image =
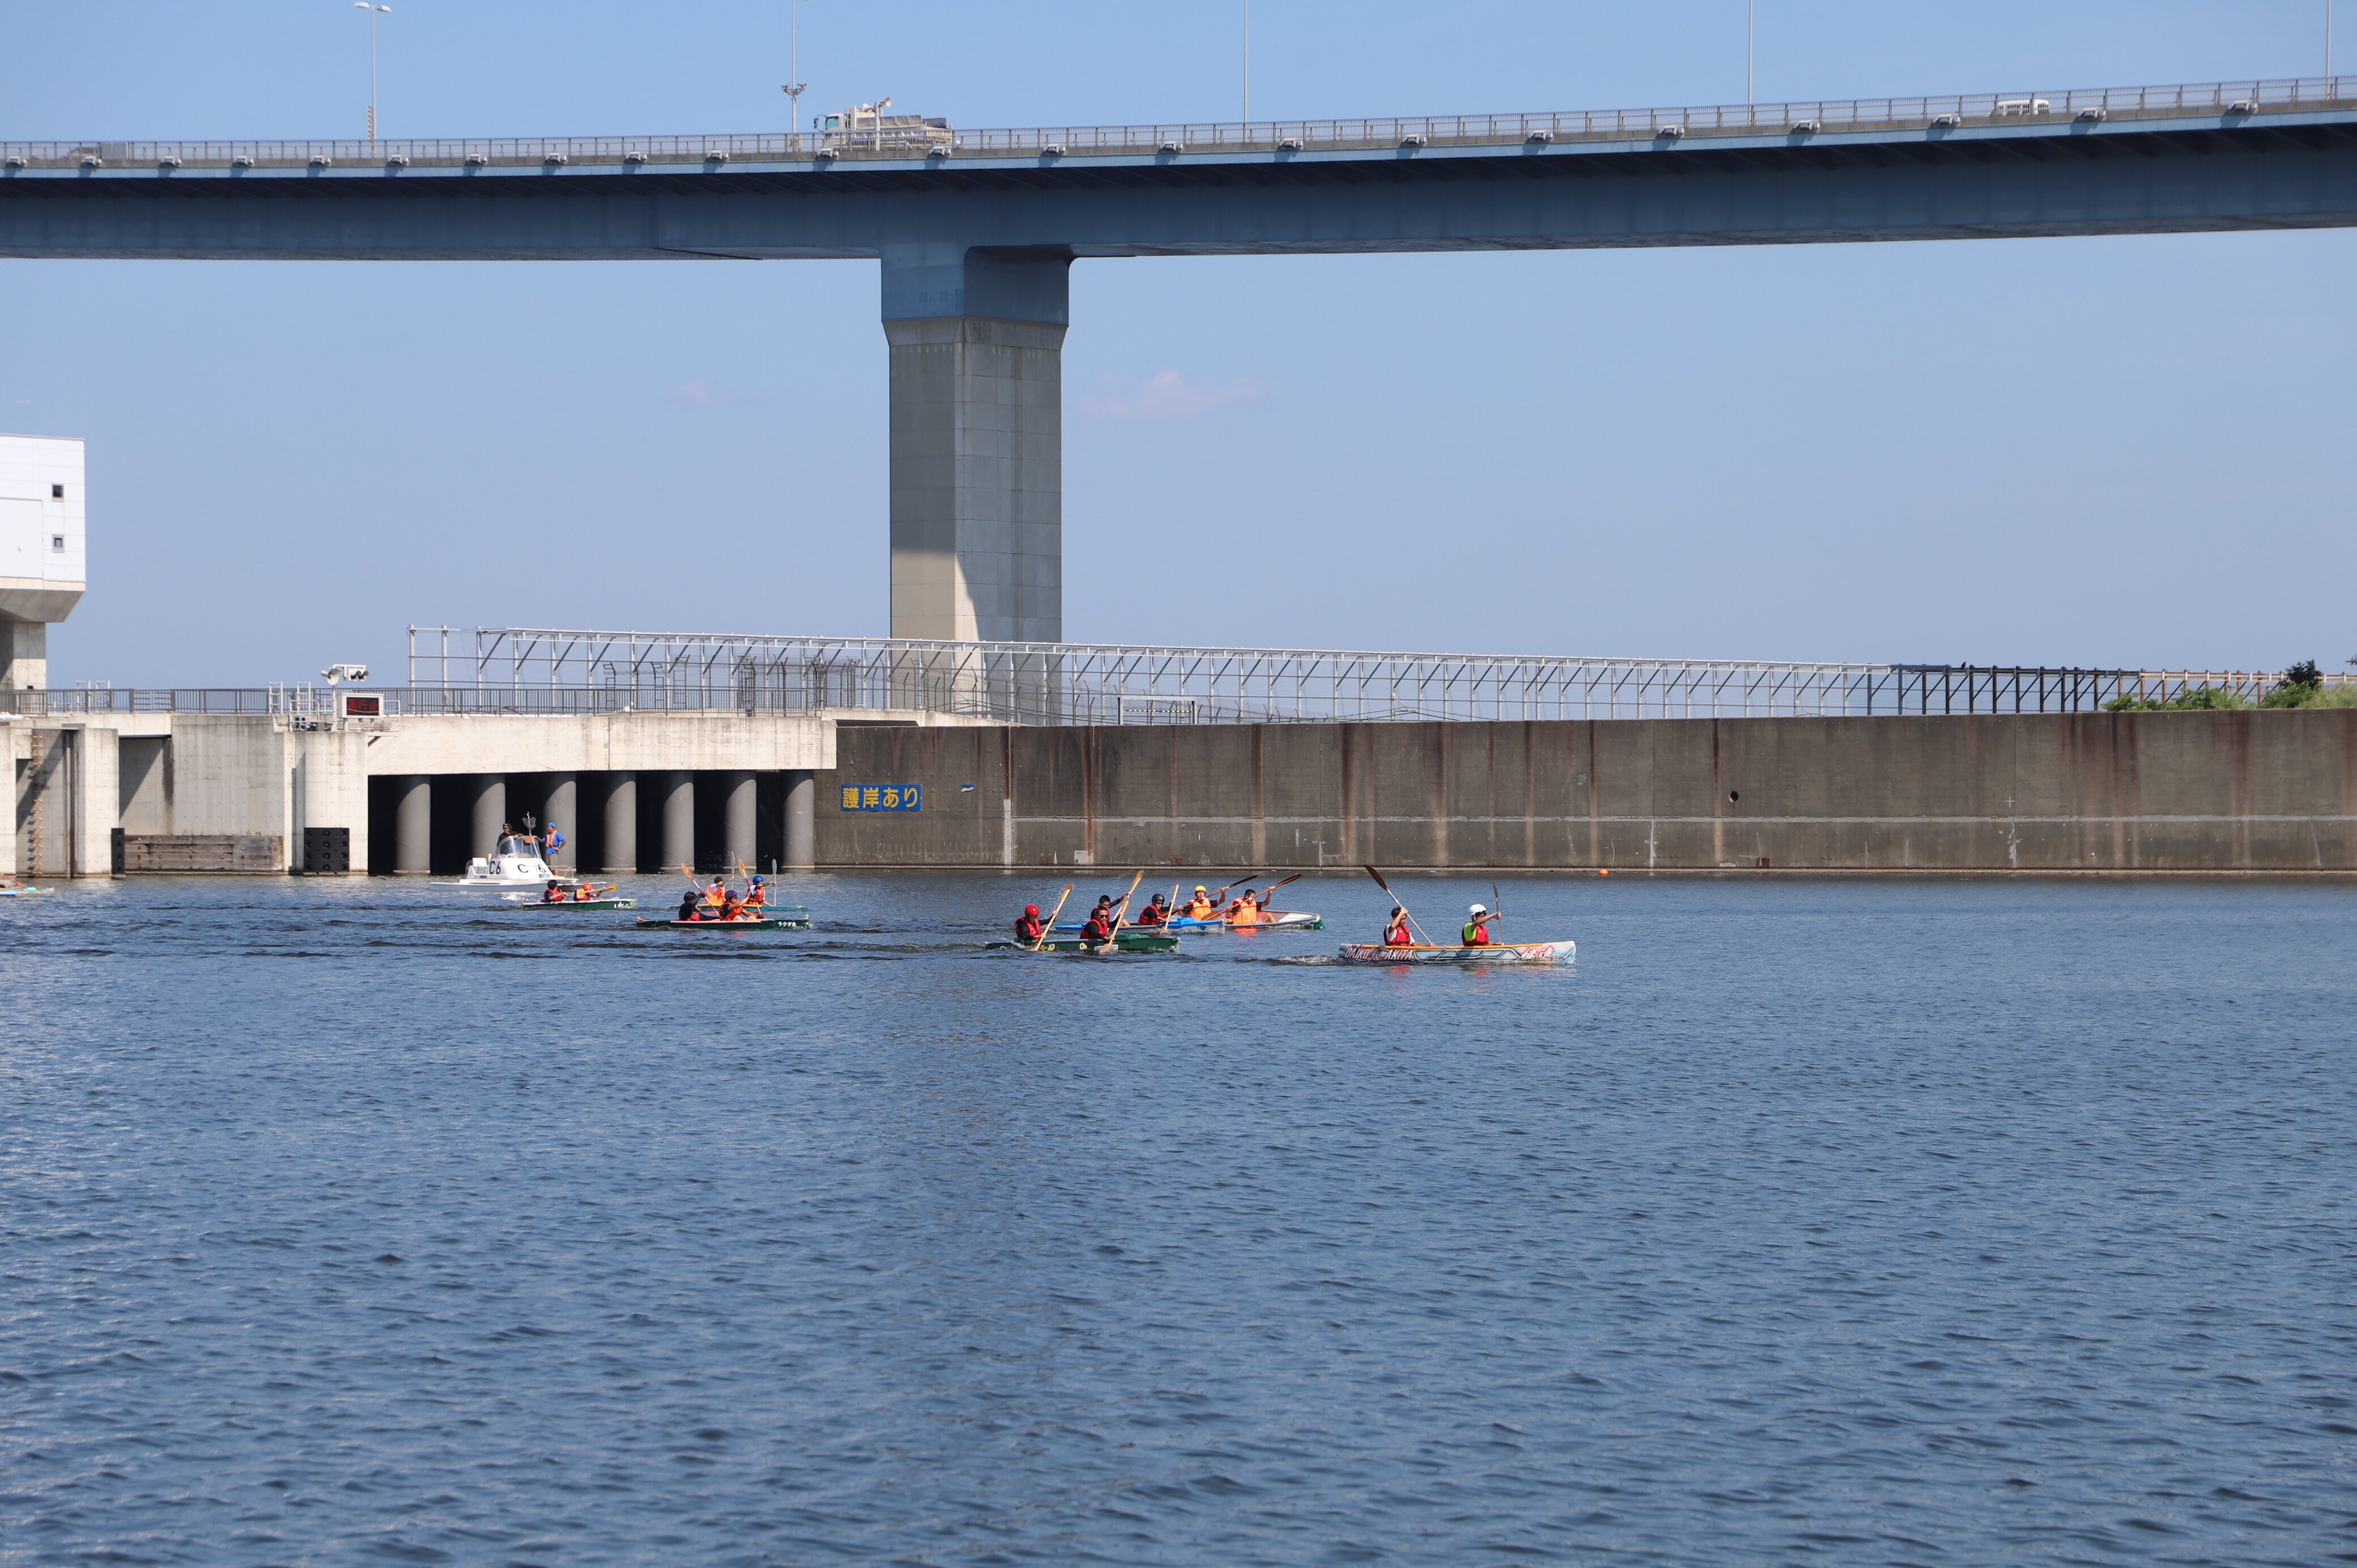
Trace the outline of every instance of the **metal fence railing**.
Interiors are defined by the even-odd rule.
[[[406,712],[550,712],[732,708],[748,712],[897,710],[1039,725],[2081,712],[2122,697],[2162,701],[2206,684],[2255,702],[2280,678],[2269,673],[1684,660],[1635,660],[1135,645],[1002,643],[536,628],[412,627],[407,687],[398,693]]]
[[[1397,149],[1414,146],[1771,134],[1799,137],[1827,133],[2174,118],[2357,108],[2357,77],[2327,77],[2103,89],[1497,114],[954,130],[933,156],[985,155],[1039,156]],[[776,161],[819,159],[919,161],[923,150],[859,133],[808,132],[695,135],[299,141],[59,141],[0,143],[0,177],[24,168],[167,171],[185,166],[395,173],[405,167],[536,166],[559,174],[570,166],[719,165],[740,159]]]
[[[30,690],[0,692],[0,714],[26,718],[171,714],[262,716],[298,727],[350,726],[338,694],[374,696],[381,705],[361,724],[425,715],[552,715],[663,711],[849,715],[879,710],[1048,725],[2067,713],[2093,711],[2121,699],[2160,703],[2202,688],[2255,704],[2283,679],[2272,672],[1481,657],[1273,650],[969,643],[415,628],[410,685]],[[2325,674],[2327,686],[2357,685],[2357,676]]]

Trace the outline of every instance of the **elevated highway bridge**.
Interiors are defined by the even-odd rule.
[[[963,131],[902,143],[882,134],[335,142],[74,142],[0,145],[0,256],[20,258],[474,260],[877,258],[890,364],[891,628],[896,638],[1061,640],[1061,359],[1071,262],[1089,257],[1430,252],[2035,237],[2310,228],[2357,224],[2357,77],[1964,97],[1414,119]]]

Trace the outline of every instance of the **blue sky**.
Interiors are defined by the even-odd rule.
[[[1090,639],[1729,657],[2246,667],[2357,655],[2347,587],[2357,562],[2357,234],[2335,233],[1458,256],[1098,261],[1077,265],[1067,359],[1066,636]],[[410,621],[881,634],[886,628],[884,355],[874,263],[102,263],[14,262],[0,353],[0,429],[89,440],[91,596],[52,639],[53,677],[144,684],[255,684],[355,657],[394,671]],[[786,5],[397,0],[382,24],[384,134],[539,134],[785,129]],[[1744,0],[1652,5],[1256,2],[1252,100],[1255,118],[1740,102]],[[805,112],[880,95],[969,127],[1232,117],[1238,111],[1241,6],[809,2],[801,8]],[[346,0],[20,3],[12,7],[0,138],[358,135],[367,96],[366,27]],[[1972,5],[1760,0],[1760,98],[2030,90],[2319,74],[2323,4],[1986,0]],[[2344,4],[2343,70],[2357,61],[2357,4]]]

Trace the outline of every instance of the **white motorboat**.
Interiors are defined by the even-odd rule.
[[[462,880],[435,884],[441,886],[489,889],[527,886],[544,888],[554,879],[569,887],[575,879],[557,877],[546,865],[538,840],[527,836],[511,834],[500,838],[494,855],[471,858]]]

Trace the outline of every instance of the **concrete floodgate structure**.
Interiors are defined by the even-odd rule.
[[[0,734],[16,762],[16,806],[0,868],[45,876],[178,872],[452,873],[526,819],[565,829],[558,870],[824,868],[1344,867],[1866,872],[2357,873],[2357,707],[2107,712],[2104,703],[2197,699],[2248,703],[2279,685],[2275,674],[1666,661],[479,629],[468,636],[414,630],[411,685],[379,690],[0,692]]]

